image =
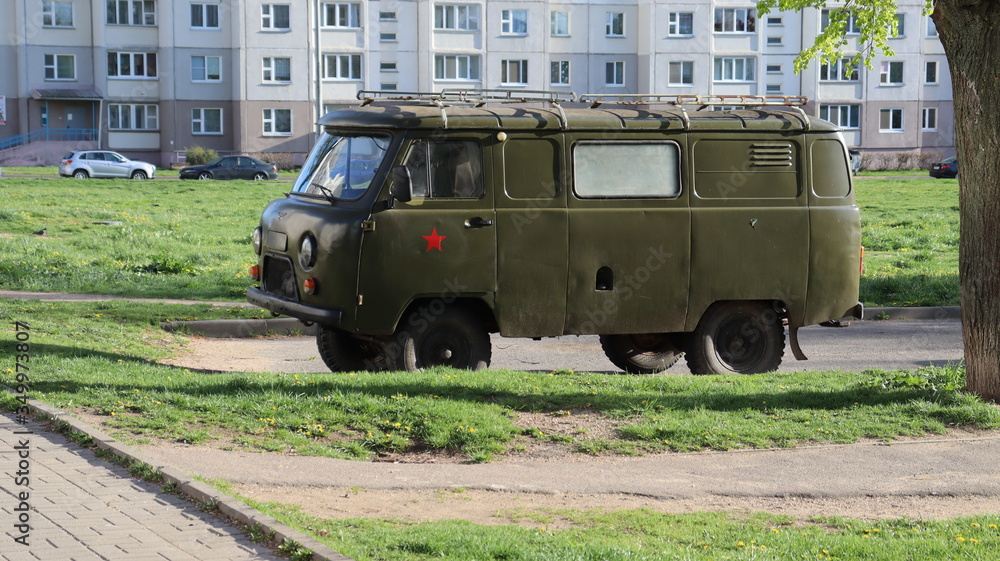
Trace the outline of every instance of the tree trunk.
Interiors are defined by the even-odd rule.
[[[1000,24],[1000,0],[935,0],[933,16],[948,59],[952,79],[955,116],[955,136],[959,162],[960,240],[960,276],[962,323],[968,390],[988,400],[1000,402]]]

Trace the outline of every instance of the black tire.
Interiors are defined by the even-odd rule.
[[[141,170],[136,170],[130,175],[131,179],[136,180],[145,180],[149,178],[145,171]]]
[[[682,353],[674,337],[669,334],[634,334],[630,335],[600,335],[601,345],[607,357],[614,365],[631,374],[654,374],[665,371],[678,361]]]
[[[355,337],[340,329],[320,326],[317,336],[317,345],[320,356],[328,368],[333,372],[347,372],[364,370],[371,371],[382,371],[394,369],[386,351],[386,344],[374,339],[363,339]]]
[[[261,172],[258,172],[254,174],[253,179],[255,181],[262,181],[267,179],[267,175]]]
[[[78,179],[87,179],[89,178],[89,174],[86,170],[80,169],[73,171],[72,177]]]
[[[692,374],[750,374],[774,371],[780,365],[784,349],[785,337],[781,319],[769,304],[757,302],[725,302],[715,304],[707,310],[690,339],[686,350],[687,362]]]
[[[202,171],[204,172],[199,173],[198,178],[200,180],[209,180],[213,179],[213,177],[211,173],[206,171]]]
[[[448,366],[459,369],[478,370],[488,368],[491,358],[491,345],[488,331],[482,321],[470,311],[460,308],[446,308],[437,315],[430,311],[431,318],[426,317],[428,310],[416,311],[402,321],[397,338],[401,348],[400,365],[403,370],[417,371],[436,366]]]

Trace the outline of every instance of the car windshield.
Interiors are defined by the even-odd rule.
[[[309,156],[298,178],[293,192],[346,200],[354,200],[360,198],[366,192],[385,157],[390,141],[389,135],[359,136],[341,136],[324,133]]]

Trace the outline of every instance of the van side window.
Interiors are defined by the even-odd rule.
[[[411,146],[404,164],[410,173],[412,197],[435,198],[481,198],[484,193],[482,167],[482,153],[478,143],[471,141],[447,141],[417,140]]]
[[[676,198],[680,193],[679,160],[679,147],[673,142],[580,142],[573,149],[574,171],[574,190],[578,197],[585,198]]]

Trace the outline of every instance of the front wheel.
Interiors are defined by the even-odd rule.
[[[211,173],[207,172],[201,172],[198,176],[199,181],[200,180],[209,180],[213,179],[213,177]]]
[[[386,344],[376,339],[364,339],[356,337],[340,329],[321,326],[317,334],[317,345],[320,356],[328,368],[333,372],[346,372],[362,370],[375,371],[392,370],[392,365],[389,359]]]
[[[132,173],[131,178],[131,179],[136,180],[144,180],[148,179],[148,177],[145,171],[141,170],[137,170]]]
[[[666,370],[678,361],[682,353],[671,334],[655,334],[601,335],[600,340],[601,345],[607,357],[614,365],[631,374],[655,374]]]
[[[476,370],[488,368],[491,358],[491,345],[488,331],[482,322],[470,311],[459,308],[446,308],[439,314],[415,312],[404,320],[397,339],[401,346],[401,365],[404,370],[416,371],[435,366],[448,366],[459,369]]]
[[[769,304],[758,302],[724,302],[713,305],[705,314],[691,337],[686,352],[688,366],[693,374],[750,374],[767,372],[776,370],[780,364],[784,349],[784,330],[780,318]]]

